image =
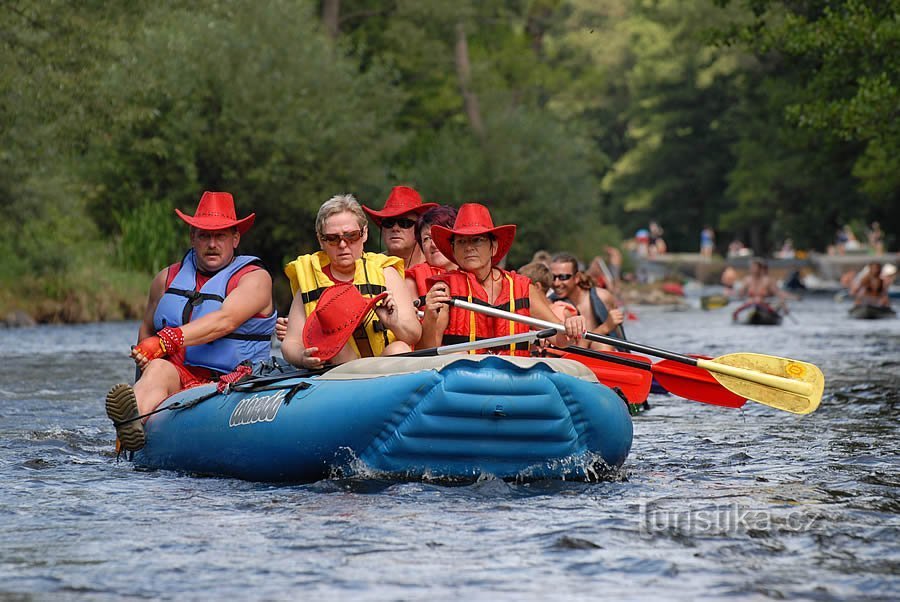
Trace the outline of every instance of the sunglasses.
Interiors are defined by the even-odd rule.
[[[567,281],[571,279],[574,275],[575,274],[553,274],[552,276],[553,280]]]
[[[361,239],[363,232],[362,228],[358,230],[344,233],[328,234],[324,234],[320,235],[320,239],[330,245],[334,246],[338,246],[342,240],[348,244],[357,242]]]
[[[452,245],[462,248],[464,248],[470,245],[476,247],[484,245],[490,242],[491,239],[485,235],[476,235],[468,237],[452,238]]]
[[[381,221],[381,229],[390,229],[394,227],[394,225],[399,225],[403,229],[408,229],[413,227],[416,225],[416,221],[408,218],[386,218]]]

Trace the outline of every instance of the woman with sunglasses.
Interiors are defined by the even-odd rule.
[[[404,284],[403,263],[399,258],[362,251],[368,235],[366,215],[354,197],[348,194],[334,196],[322,205],[316,218],[316,232],[322,251],[300,256],[285,267],[294,296],[282,348],[283,357],[295,366],[313,369],[321,367],[324,362],[316,355],[317,347],[305,347],[302,335],[307,318],[315,309],[324,290],[338,283],[353,283],[364,297],[371,298],[387,291],[382,304],[364,320],[344,347],[330,362],[336,364],[360,357],[388,355],[410,351],[420,337],[421,329],[411,298]]]
[[[527,332],[529,328],[521,323],[488,316],[446,304],[453,298],[459,298],[526,316],[532,316],[555,323],[559,321],[553,312],[546,296],[533,286],[529,277],[504,270],[497,265],[510,249],[516,230],[516,225],[494,226],[488,209],[481,204],[467,203],[462,206],[452,228],[434,225],[430,231],[435,245],[445,256],[454,258],[459,270],[436,276],[430,280],[432,285],[426,296],[421,347],[431,347]],[[558,335],[556,343],[563,346],[569,343],[568,337],[576,339],[585,332],[585,319],[576,314],[565,319],[566,335]],[[526,356],[530,354],[527,344],[514,344],[499,353]]]
[[[429,289],[428,279],[439,274],[457,269],[456,265],[437,248],[432,239],[431,231],[433,226],[452,227],[457,215],[457,209],[447,205],[440,205],[430,208],[420,216],[415,228],[415,238],[425,257],[425,262],[407,268],[405,272],[406,284],[411,297],[418,300],[418,306],[423,308],[425,301],[425,296]]]
[[[405,186],[397,186],[392,189],[383,209],[379,211],[363,206],[363,209],[381,231],[381,237],[384,244],[385,254],[403,259],[405,269],[424,262],[425,258],[422,250],[416,238],[415,229],[418,218],[428,210],[438,206],[434,203],[423,203],[420,195],[415,189]]]

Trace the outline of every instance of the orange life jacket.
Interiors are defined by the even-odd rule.
[[[434,276],[445,273],[444,268],[435,267],[425,263],[419,263],[405,270],[405,277],[414,281],[417,291],[418,298],[420,302],[419,307],[423,309],[425,301],[425,296],[430,288],[428,279]]]
[[[454,298],[530,317],[530,279],[517,273],[500,270],[502,284],[500,292],[492,305],[488,302],[486,291],[473,274],[462,271],[451,271],[429,279],[429,284],[439,281],[447,282],[450,289],[450,295]],[[529,326],[514,321],[491,317],[484,314],[463,309],[452,306],[450,310],[449,322],[442,339],[442,345],[446,345],[529,332]],[[495,353],[510,355],[529,356],[529,343],[517,343]],[[486,353],[483,349],[476,353]]]

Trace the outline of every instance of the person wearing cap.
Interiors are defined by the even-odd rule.
[[[431,230],[434,225],[449,227],[453,225],[457,215],[457,209],[447,205],[439,205],[429,209],[419,217],[415,230],[416,241],[423,252],[426,262],[409,267],[405,271],[406,284],[411,297],[418,302],[417,307],[424,306],[426,296],[429,287],[428,278],[456,269],[458,267],[436,247],[432,239]]]
[[[319,369],[325,362],[340,363],[359,357],[388,355],[410,351],[419,339],[421,331],[412,300],[405,286],[403,261],[397,257],[362,251],[368,235],[366,215],[352,194],[333,196],[320,207],[316,221],[316,234],[321,248],[318,252],[299,256],[284,268],[294,294],[282,347],[282,356],[293,365],[309,369]],[[328,289],[341,284],[353,284],[363,298],[376,299],[381,303],[378,307],[370,307],[359,317],[361,321],[354,325],[349,337],[333,355],[321,354],[324,350],[304,339],[305,326],[315,311],[320,313],[316,323],[328,325],[332,321],[321,312],[340,311],[340,304],[329,304],[320,311],[318,305],[327,297]]]
[[[585,319],[588,330],[596,334],[607,335],[617,338],[625,339],[622,326],[624,319],[624,312],[619,308],[614,296],[607,289],[595,285],[589,276],[580,268],[578,259],[570,253],[558,253],[551,258],[552,291],[550,301],[562,301],[572,304]],[[602,351],[615,350],[612,346],[591,341],[585,345],[590,348]]]
[[[134,451],[144,446],[143,422],[136,418],[153,410],[165,399],[179,390],[217,380],[221,375],[229,373],[246,360],[254,362],[268,359],[276,315],[272,297],[272,278],[257,257],[235,254],[241,238],[254,223],[255,213],[237,220],[233,197],[227,192],[207,192],[202,195],[193,217],[175,209],[177,216],[190,226],[191,248],[182,259],[159,272],[152,281],[144,316],[139,329],[138,344],[132,348],[131,356],[142,373],[134,385],[118,384],[106,396],[106,412],[116,425],[118,441],[125,450]]]
[[[437,207],[436,203],[423,203],[420,195],[415,189],[405,186],[396,186],[392,190],[382,210],[374,210],[363,205],[363,209],[381,231],[381,237],[387,255],[402,258],[406,269],[418,264],[425,262],[424,254],[415,236],[415,228],[418,218],[429,209]]]
[[[527,332],[530,328],[518,322],[498,318],[448,305],[453,297],[486,304],[499,309],[556,323],[557,319],[546,296],[524,276],[501,268],[497,265],[510,249],[516,232],[516,225],[494,226],[490,213],[485,206],[475,203],[462,204],[452,228],[434,225],[431,230],[434,243],[445,256],[453,258],[460,269],[433,277],[426,298],[420,347],[432,347]],[[576,314],[565,319],[566,336],[576,339],[585,333],[585,319]],[[529,352],[527,344],[514,344],[500,353],[528,356]],[[568,344],[568,337],[559,334],[556,341],[563,346]]]

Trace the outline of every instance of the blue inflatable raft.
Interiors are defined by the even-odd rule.
[[[146,424],[146,444],[132,459],[139,466],[270,482],[310,482],[330,477],[359,475],[409,479],[473,479],[485,474],[505,479],[598,479],[624,462],[632,444],[632,425],[626,403],[614,392],[598,382],[591,370],[572,360],[453,354],[439,357],[392,357],[359,359],[313,377],[294,371],[252,377],[220,395],[212,384],[183,391],[167,399],[161,407],[169,408],[150,417]]]

